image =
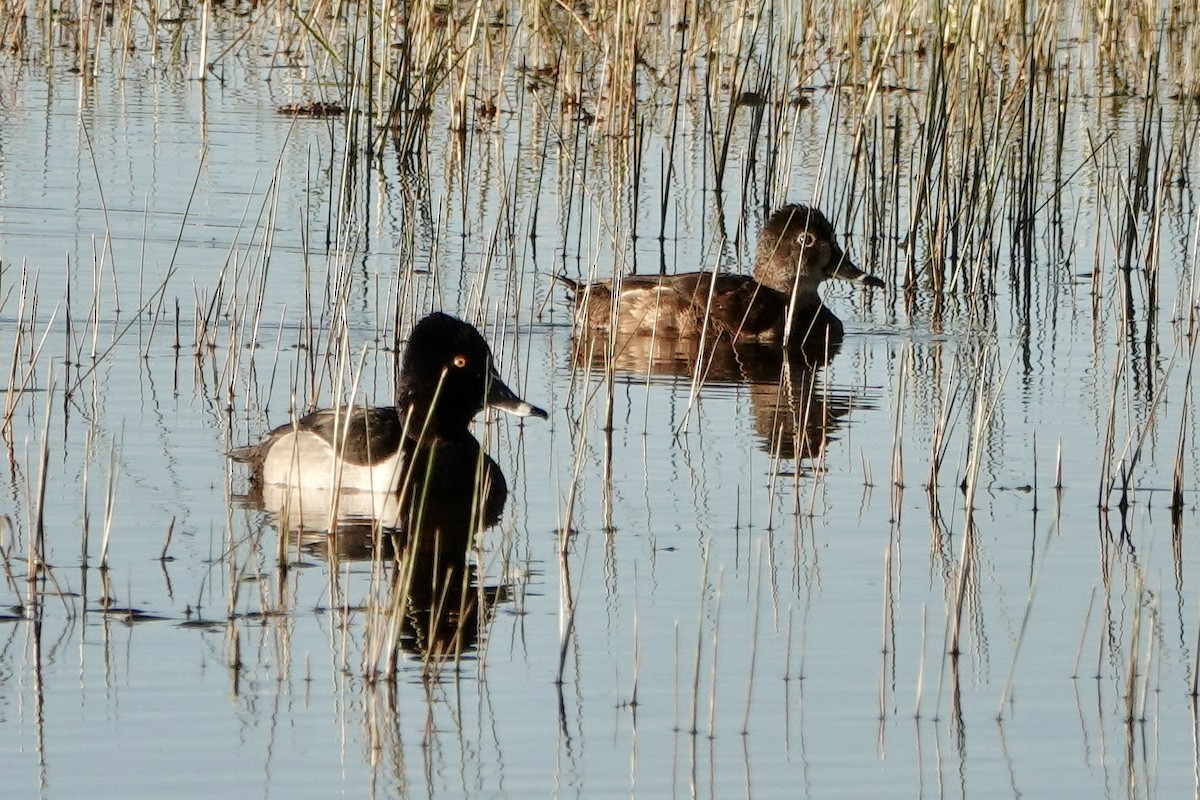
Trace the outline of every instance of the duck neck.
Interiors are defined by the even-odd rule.
[[[441,437],[456,429],[465,428],[469,423],[469,418],[464,420],[450,399],[444,395],[436,397],[425,393],[403,390],[398,393],[397,404],[404,414],[407,421],[408,437],[416,439],[423,435]]]
[[[787,263],[781,257],[769,257],[759,254],[754,266],[753,274],[757,282],[780,293],[789,299],[795,294],[798,306],[810,306],[819,305],[821,301],[818,291],[820,280],[814,280],[801,271],[798,275],[797,264]]]

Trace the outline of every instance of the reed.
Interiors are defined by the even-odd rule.
[[[176,517],[172,516],[171,520],[167,528],[164,540],[163,548],[159,557],[159,561],[164,563],[174,559],[168,555],[176,523]]]
[[[1192,665],[1192,678],[1190,686],[1190,696],[1194,708],[1198,698],[1200,698],[1200,650],[1198,650],[1197,658]],[[1197,627],[1197,641],[1200,645],[1200,624]],[[5,562],[7,565],[7,558]]]
[[[707,734],[710,739],[715,738],[716,726],[717,693],[720,683],[718,679],[718,670],[720,651],[721,630],[720,625],[724,583],[724,572],[722,567],[718,573],[715,589],[715,595],[714,608],[712,614],[711,646],[709,706]]]
[[[925,605],[922,606],[918,664],[914,703],[914,719],[919,721],[922,717],[922,703],[925,680],[925,666],[927,635],[928,609]]]
[[[103,513],[101,544],[99,560],[99,569],[103,572],[108,570],[109,566],[108,562],[109,548],[113,531],[119,473],[119,463],[117,443],[115,441],[110,445],[109,456],[109,467],[107,475]]]
[[[1153,616],[1153,610],[1147,610],[1154,602],[1145,586],[1145,577],[1141,570],[1137,570],[1133,590],[1136,604],[1129,633],[1128,653],[1123,682],[1123,704],[1125,712],[1124,720],[1127,727],[1144,720],[1144,704],[1149,684],[1150,660],[1156,636],[1153,620],[1148,624],[1144,617],[1149,613]],[[1148,629],[1145,639],[1143,655],[1143,628]]]
[[[29,529],[29,540],[26,561],[25,615],[29,618],[41,617],[40,587],[48,577],[48,567],[45,556],[47,549],[45,517],[45,503],[49,479],[49,436],[54,383],[53,374],[51,374],[46,394],[45,416],[41,434],[38,456],[38,475],[33,504],[33,517]]]
[[[680,630],[680,621],[676,619],[673,625],[672,651],[673,655],[673,679],[671,685],[676,689],[672,692],[673,708],[673,723],[672,728],[673,732],[678,733],[684,729],[681,714],[680,690],[684,685],[682,678],[682,660]]]
[[[759,580],[754,582],[755,591],[754,598],[754,604],[749,651],[749,662],[747,670],[748,675],[744,713],[740,731],[743,737],[747,736],[750,731],[750,725],[752,701],[757,670],[757,655],[760,633],[760,623],[763,585],[765,581]],[[755,568],[761,579],[764,568],[766,554],[765,543],[760,540],[757,550],[757,557],[755,561]]]
[[[29,284],[29,275],[23,266],[20,281],[20,291],[17,309],[17,324],[13,342],[13,350],[8,372],[8,383],[5,393],[5,410],[3,419],[0,423],[0,438],[4,439],[10,450],[13,446],[12,420],[24,396],[37,387],[36,374],[43,350],[58,314],[57,306],[46,322],[41,336],[35,339],[37,324],[37,310],[39,305],[37,283]],[[29,346],[27,354],[23,355],[25,346]],[[53,381],[53,372],[49,376]]]
[[[632,634],[633,648],[631,670],[631,684],[628,705],[635,713],[640,703],[638,690],[642,663],[642,639],[641,641],[637,598],[635,593],[634,604],[634,609],[632,617]],[[635,565],[635,592],[637,586],[636,563]]]
[[[927,444],[933,567],[953,561],[936,505],[954,447],[963,441],[965,508],[947,644],[955,714],[961,722],[957,671],[961,622],[978,581],[976,500],[996,448],[1002,385],[992,353],[972,358],[977,342],[1014,337],[1014,363],[1033,376],[1041,365],[1027,329],[1056,304],[1041,303],[1094,258],[1091,286],[1077,285],[1094,310],[1096,371],[1106,382],[1097,506],[1128,508],[1147,478],[1149,457],[1170,402],[1179,402],[1170,508],[1187,508],[1196,302],[1192,297],[1187,340],[1163,374],[1160,335],[1168,246],[1157,227],[1181,194],[1170,187],[1189,173],[1180,130],[1157,106],[1167,73],[1179,76],[1181,117],[1196,86],[1188,2],[1159,9],[1004,3],[958,7],[887,1],[871,6],[811,3],[655,4],[494,3],[260,4],[239,21],[231,10],[206,2],[196,21],[168,22],[163,9],[130,3],[110,6],[114,24],[99,23],[96,8],[52,9],[40,0],[27,9],[0,3],[0,40],[8,63],[64,60],[90,81],[100,72],[136,68],[147,52],[192,61],[188,73],[213,86],[265,46],[277,68],[309,72],[285,90],[344,105],[346,116],[326,121],[336,149],[313,159],[310,172],[332,174],[325,198],[316,182],[306,189],[329,215],[306,209],[297,273],[306,286],[303,307],[264,311],[284,253],[274,251],[277,221],[292,212],[279,185],[282,157],[257,209],[249,207],[214,285],[195,287],[191,343],[181,334],[178,296],[174,342],[157,331],[173,285],[149,279],[134,308],[121,295],[109,237],[95,244],[90,305],[67,296],[63,353],[81,366],[64,381],[68,397],[101,390],[97,370],[132,327],[106,342],[104,308],[150,320],[141,355],[192,345],[198,374],[211,379],[227,431],[253,426],[288,391],[295,411],[359,392],[385,361],[415,310],[459,297],[468,314],[521,324],[545,275],[518,238],[558,228],[561,238],[542,246],[584,275],[676,268],[675,243],[699,231],[698,208],[726,267],[726,226],[743,231],[758,211],[796,194],[798,175],[811,179],[813,200],[828,205],[897,288],[882,310],[894,341],[912,329],[963,346],[946,373],[913,342],[899,348],[892,419],[890,545],[885,554],[881,628],[882,670],[895,669],[902,509],[906,452]],[[584,582],[573,548],[584,520],[592,429],[604,430],[602,529],[613,529],[614,430],[622,418],[613,340],[601,375],[589,364],[570,379],[576,449],[568,486],[560,487],[557,683],[564,685]],[[403,670],[401,641],[412,565],[373,561],[362,614],[351,569],[329,550],[327,596],[345,662],[362,627],[361,672],[375,694]],[[721,619],[723,566],[705,543],[689,727],[698,736],[704,666],[709,668],[707,733],[715,736],[717,699],[730,685],[718,668],[731,623]],[[776,438],[768,457],[768,491],[748,505],[747,517],[768,509],[768,532],[785,516],[813,518],[836,466],[822,451],[805,473]],[[13,419],[48,370],[39,339],[47,304],[23,269],[9,368],[3,433],[13,451]],[[373,340],[365,342],[354,292],[365,284],[357,258],[383,192],[401,194],[394,274],[371,276]],[[1160,649],[1156,606],[1130,630],[1122,683],[1128,720],[1143,718]],[[256,656],[240,642],[245,587],[264,543],[239,539],[232,527],[220,562],[229,568],[229,661],[236,673]],[[1076,115],[1077,101],[1120,94],[1142,118],[1134,142],[1085,137],[1077,122],[1105,116],[1097,101]],[[260,614],[285,612],[292,540],[282,533],[268,556],[280,591],[258,578]],[[108,571],[110,538],[119,528],[119,442],[110,444],[100,565]],[[1025,604],[997,714],[1009,702],[1046,555],[1044,545]],[[420,673],[431,684],[455,674],[464,655],[461,637],[445,653],[423,653]],[[806,616],[794,626],[789,604],[785,680],[804,678]],[[43,438],[32,530],[43,537],[43,500],[60,477]],[[459,615],[484,599],[481,585],[438,595],[435,615]],[[461,281],[440,242],[466,228],[472,250]],[[634,613],[631,706],[639,702],[643,632]],[[751,647],[742,734],[749,734],[760,653]],[[924,716],[926,618],[923,610],[914,715]],[[87,563],[91,523],[85,462],[81,561]],[[517,153],[488,153],[510,125],[521,131]],[[809,161],[798,142],[806,126],[824,149]],[[759,643],[763,583],[753,599],[752,644]],[[1054,489],[1064,488],[1064,442],[1058,438]],[[385,155],[398,162],[405,186],[371,186],[392,178]],[[1034,450],[1034,486],[1045,480],[1044,444]],[[33,582],[45,541],[37,541],[26,573]],[[690,404],[702,390],[705,364],[696,363]],[[653,259],[638,238],[658,234],[658,264]],[[879,718],[888,714],[888,685],[880,678]],[[687,670],[676,627],[675,675]],[[429,256],[416,243],[422,229],[432,230]],[[873,484],[869,455],[861,450],[864,484]],[[1089,144],[1078,163],[1068,151],[1078,140]],[[160,555],[166,560],[175,524],[172,519]],[[687,727],[676,691],[675,725]],[[656,425],[646,402],[643,435]],[[781,496],[792,472],[791,508]],[[913,403],[929,385],[932,404]],[[760,548],[756,575],[771,556]],[[1102,629],[1118,627],[1106,608]]]
[[[1186,366],[1183,395],[1180,404],[1179,421],[1174,462],[1172,473],[1171,510],[1175,519],[1181,519],[1184,506],[1185,478],[1185,463],[1187,459],[1187,439],[1188,423],[1194,406],[1193,377],[1197,350],[1200,345],[1200,281],[1193,280],[1189,291],[1181,292],[1181,298],[1188,301],[1185,332]],[[1194,243],[1193,248],[1189,255],[1193,264],[1198,261]]]
[[[702,564],[701,579],[697,617],[696,640],[694,656],[694,665],[691,682],[692,695],[691,700],[691,715],[687,732],[696,738],[700,733],[699,725],[701,678],[703,659],[704,629],[704,622],[706,615],[705,600],[710,590],[709,575],[709,560],[711,552],[711,543],[706,542],[701,555]]]
[[[1079,642],[1074,663],[1072,674],[1072,678],[1076,679],[1080,676],[1079,669],[1083,654],[1087,631],[1094,608],[1096,597],[1096,589],[1094,586],[1089,596],[1088,605],[1081,629]]]
[[[572,582],[567,548],[560,545],[559,552],[559,605],[558,609],[559,627],[559,649],[555,682],[560,695],[565,682],[567,659],[574,634],[577,609],[577,597]]]
[[[904,402],[896,402],[893,418],[893,428],[891,462],[891,496],[892,518],[899,519],[900,499],[905,485],[903,455],[904,417]],[[896,397],[900,399],[906,396],[912,356],[911,347],[906,347],[900,370]]]
[[[961,406],[954,401],[958,394],[959,382],[958,373],[959,359],[954,359],[944,385],[940,386],[936,402],[937,413],[934,418],[933,430],[930,442],[930,464],[927,479],[927,486],[934,491],[939,485],[939,478],[950,444],[950,434],[961,410]]]
[[[880,654],[881,660],[878,690],[878,719],[882,725],[887,716],[887,693],[889,665],[894,658],[895,642],[895,633],[893,615],[893,606],[895,602],[893,582],[892,549],[890,545],[884,552],[884,561],[883,588],[881,600],[881,614],[880,618],[881,632]]]

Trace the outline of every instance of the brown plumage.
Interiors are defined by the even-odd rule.
[[[587,284],[559,275],[559,279],[574,290],[577,326],[588,331],[608,331],[616,320],[617,333],[685,337],[698,336],[706,327],[712,335],[723,334],[734,340],[782,341],[790,310],[789,342],[799,345],[816,342],[840,342],[844,331],[841,322],[822,302],[817,289],[822,281],[835,278],[882,288],[883,281],[858,269],[838,246],[832,226],[820,211],[797,205],[787,205],[775,212],[765,224],[758,243],[752,276],[697,271],[669,276],[626,276],[618,282],[603,281]]]

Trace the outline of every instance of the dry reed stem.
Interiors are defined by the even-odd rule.
[[[561,688],[565,683],[565,673],[570,644],[574,630],[577,607],[577,599],[571,578],[567,528],[562,528],[560,532],[560,542],[558,551],[559,569],[559,602],[558,607],[559,629],[559,649],[555,682],[561,692]]]
[[[891,519],[899,519],[902,491],[905,484],[903,469],[903,442],[905,418],[903,400],[906,396],[909,377],[912,369],[912,350],[910,344],[906,344],[903,351],[897,387],[895,394],[896,401],[893,419],[892,453],[891,460]]]
[[[117,485],[119,474],[118,443],[115,441],[110,444],[109,461],[109,468],[106,481],[99,569],[105,572],[108,568],[108,555],[113,530]]]
[[[760,623],[763,587],[765,582],[761,579],[766,558],[766,546],[764,540],[760,540],[757,547],[756,570],[760,580],[754,581],[755,597],[751,631],[751,640],[749,650],[749,662],[747,670],[748,674],[745,707],[740,732],[744,737],[749,735],[752,703],[757,663],[757,654],[760,632]]]
[[[715,717],[717,701],[719,652],[721,611],[723,598],[723,590],[724,566],[718,568],[718,576],[715,591],[715,602],[713,613],[711,636],[711,653],[708,734],[709,738],[714,738],[716,729]]]
[[[884,575],[881,599],[881,641],[880,648],[881,664],[878,691],[878,719],[881,723],[887,717],[887,681],[888,665],[895,649],[892,605],[895,601],[893,591],[892,545],[884,551]]]
[[[45,561],[46,545],[45,516],[45,502],[49,476],[49,434],[52,411],[51,401],[54,395],[54,372],[50,373],[46,394],[45,417],[40,439],[38,467],[38,475],[33,506],[34,515],[29,530],[30,538],[26,561],[26,589],[25,614],[27,618],[40,617],[39,586],[48,573],[48,566]]]
[[[920,720],[922,716],[922,703],[925,679],[925,665],[927,646],[927,633],[928,611],[927,605],[923,604],[921,618],[921,633],[919,643],[919,652],[913,714],[915,720]]]
[[[960,406],[951,399],[957,396],[960,383],[958,373],[959,361],[956,357],[951,363],[951,368],[944,385],[940,385],[936,403],[937,412],[934,418],[934,425],[930,443],[930,465],[927,479],[930,489],[938,488],[940,472],[950,445],[949,435],[958,417]]]
[[[702,550],[702,567],[697,616],[696,642],[694,656],[694,666],[691,685],[692,690],[691,707],[691,716],[688,731],[693,737],[699,736],[698,718],[700,702],[700,694],[703,647],[704,638],[705,600],[710,589],[709,578],[709,560],[711,553],[711,542],[706,542]]]
[[[1089,601],[1084,620],[1081,629],[1079,642],[1072,672],[1072,678],[1076,680],[1079,676],[1079,666],[1081,662],[1088,628],[1095,603],[1096,595],[1096,588],[1094,585],[1089,596]]]
[[[638,597],[639,575],[637,562],[633,564],[634,572],[634,595],[632,621],[633,658],[632,665],[630,697],[628,705],[636,711],[639,704],[638,692],[641,663],[640,619]]]
[[[970,203],[951,199],[948,184],[934,185],[941,166],[952,162],[966,152],[968,165],[960,171],[946,170],[952,184],[962,174],[979,185],[987,205],[1007,196],[1000,183],[1027,179],[1027,174],[1015,176],[1008,172],[1015,167],[1000,151],[1007,145],[1014,145],[1038,161],[1046,157],[1033,133],[1026,131],[1010,139],[998,132],[1009,119],[1030,117],[1030,111],[1045,107],[1033,101],[1049,96],[1033,97],[1033,82],[1023,89],[1014,89],[1011,102],[985,106],[956,85],[956,77],[969,73],[984,82],[987,69],[994,69],[1003,77],[1015,62],[1016,77],[1030,82],[1047,57],[1045,50],[1051,35],[1051,15],[1047,14],[1031,33],[1027,52],[989,62],[989,43],[1003,40],[1014,12],[1008,5],[1000,9],[979,8],[975,11],[982,17],[968,29],[960,28],[943,18],[929,39],[935,43],[930,50],[941,63],[937,79],[940,83],[939,96],[929,100],[931,116],[936,105],[949,120],[949,131],[929,130],[943,139],[930,141],[924,149],[927,156],[925,174],[916,179],[928,194],[928,203],[915,211],[907,232],[915,238],[922,225],[928,230],[938,228],[934,236],[938,246],[951,250],[961,244],[966,252],[973,248],[987,248],[993,235],[979,217],[964,212]],[[586,63],[582,51],[594,48],[595,63],[603,65],[597,72],[602,72],[613,87],[607,101],[615,105],[615,99],[637,97],[637,90],[646,87],[647,75],[662,81],[672,93],[672,126],[687,98],[688,80],[683,71],[690,68],[693,55],[707,48],[719,53],[713,67],[703,78],[707,98],[716,98],[710,110],[712,132],[706,143],[712,153],[722,153],[716,166],[710,167],[722,181],[730,168],[726,159],[730,149],[739,147],[734,124],[739,113],[722,96],[731,97],[749,86],[768,86],[781,97],[788,90],[779,84],[788,82],[770,74],[776,69],[774,61],[768,61],[762,75],[755,75],[748,58],[755,53],[752,42],[765,41],[767,50],[773,53],[784,46],[770,35],[760,40],[755,28],[760,18],[748,17],[732,30],[721,33],[718,19],[698,4],[687,4],[687,13],[697,18],[684,30],[678,30],[668,38],[676,79],[654,74],[662,65],[654,60],[655,50],[642,47],[641,37],[653,34],[646,15],[653,16],[653,6],[639,4],[632,19],[621,19],[610,9],[597,9],[595,19],[588,17],[591,12],[573,9],[551,10],[560,18],[568,14],[572,30],[554,29],[537,35],[567,44],[564,63],[580,65]],[[366,25],[367,30],[380,29],[376,45],[380,50],[368,49],[364,60],[351,62],[349,49],[343,50],[333,33],[344,21],[322,19],[316,12],[310,15],[298,8],[287,8],[304,21],[303,29],[295,28],[296,21],[281,23],[264,22],[265,16],[253,23],[265,27],[277,24],[280,38],[320,40],[321,48],[340,54],[340,65],[353,77],[352,86],[368,81],[377,82],[379,89],[371,93],[380,108],[390,96],[383,88],[391,81],[411,81],[426,87],[453,85],[453,116],[457,124],[467,127],[468,103],[486,71],[480,65],[503,62],[503,56],[496,56],[486,51],[491,44],[486,25],[480,26],[481,17],[493,9],[487,3],[470,4],[469,21],[448,22],[446,30],[438,30],[435,23],[414,21],[418,11],[436,11],[425,7],[389,11],[407,17],[404,23],[428,38],[423,42],[415,42],[413,49],[423,56],[433,56],[426,61],[431,71],[446,70],[443,78],[412,74],[404,77],[381,62],[376,70],[371,59],[385,60],[378,54],[403,49],[392,45],[403,42],[407,46],[410,30],[400,31],[396,24]],[[829,49],[837,53],[838,43],[850,43],[845,65],[838,67],[841,80],[848,81],[865,78],[867,87],[859,113],[863,119],[870,113],[880,113],[887,95],[880,93],[889,69],[898,68],[891,61],[912,57],[896,39],[902,21],[914,27],[913,40],[922,36],[924,21],[916,12],[888,17],[893,5],[881,7],[864,12],[864,18],[850,19],[849,12],[836,13],[823,5],[808,9],[812,14],[834,16],[836,24],[828,27],[831,32]],[[602,116],[611,135],[623,135],[638,123],[652,126],[654,117],[644,109],[655,101],[639,99],[620,108],[611,108]],[[940,267],[941,259],[930,259],[940,265],[927,264],[930,279],[945,291],[988,286],[989,276],[980,271],[970,275],[951,270],[944,282],[934,274]],[[410,122],[403,134],[416,148],[424,123],[425,110],[417,106],[422,100],[437,101],[442,92],[430,91],[412,96],[405,92]],[[1115,59],[1122,48],[1137,47],[1123,43],[1117,27],[1101,11],[1096,11],[1095,27],[1102,29],[1099,48],[1104,58]],[[101,47],[89,33],[79,43],[79,60],[93,75],[99,68]],[[893,468],[893,485],[903,486],[902,460],[903,419],[897,418],[895,440],[897,447]],[[578,462],[561,532],[564,541],[573,518],[575,495],[579,481]],[[853,150],[866,146],[868,128],[862,118],[856,120]],[[327,338],[324,343],[325,354],[333,356],[350,351],[339,342]],[[936,444],[931,450],[931,484],[936,484],[940,460]],[[990,128],[983,120],[987,110],[994,110],[1005,120]],[[613,404],[610,372],[606,430],[612,430]],[[1010,201],[1027,214],[1031,196],[1019,195]],[[346,219],[335,226],[339,246],[345,245]],[[971,308],[984,324],[987,313],[986,300]],[[1061,487],[1062,449],[1060,441],[1056,470],[1056,488]],[[586,85],[571,95],[580,102],[591,99]],[[663,191],[661,220],[665,228],[669,191]],[[808,68],[807,54],[795,59],[795,70],[802,71]],[[917,247],[909,250],[913,262],[913,280],[917,280]],[[957,120],[969,122],[971,129],[963,133],[955,132]],[[386,5],[383,10],[375,11],[378,20],[389,20]],[[490,252],[501,233],[498,227],[487,247]],[[314,379],[309,385],[315,397],[321,384]],[[589,75],[561,79],[587,83]],[[963,260],[959,263],[973,263],[977,269],[984,270],[984,262]],[[728,48],[711,48],[713,42],[731,42]],[[775,453],[772,470],[779,470],[780,457]],[[502,34],[515,40],[518,33],[513,31]],[[1132,460],[1124,474],[1130,475],[1135,464]],[[251,338],[257,340],[257,318]],[[902,373],[902,386],[912,377]],[[1141,431],[1143,437],[1149,434],[1149,423]],[[1183,452],[1183,433],[1181,429],[1179,451]],[[981,179],[973,180],[971,170],[976,170]],[[1181,473],[1176,479],[1176,486],[1183,486]],[[969,524],[963,538],[973,535]],[[363,69],[350,71],[353,62]],[[897,500],[893,513],[898,517],[899,505]],[[771,180],[780,180],[778,173],[772,173]],[[938,424],[943,424],[947,417],[940,415]],[[560,552],[565,552],[565,543],[560,542]],[[671,149],[675,147],[672,127]],[[673,155],[668,157],[668,164],[673,165]],[[611,470],[611,456],[605,471]],[[334,276],[334,283],[345,274]],[[480,286],[479,303],[484,294]],[[806,48],[815,49],[818,45],[810,44]],[[972,448],[972,458],[979,452]],[[315,323],[310,330],[322,327]],[[540,16],[547,9],[538,9]],[[1175,8],[1165,13],[1175,14]],[[361,17],[355,23],[361,25]]]

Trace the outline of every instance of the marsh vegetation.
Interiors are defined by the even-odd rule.
[[[1200,792],[1200,603],[1194,521],[1200,463],[1192,379],[1199,313],[1195,199],[1200,6],[1195,3],[615,2],[56,4],[0,3],[0,332],[4,626],[0,631],[0,727],[19,750],[0,769],[5,785],[50,796],[302,792],[390,796],[513,794],[763,797],[829,794],[1175,796]],[[314,407],[391,399],[400,351],[416,319],[437,308],[482,328],[508,382],[552,415],[549,426],[481,418],[475,432],[510,484],[503,518],[481,536],[456,591],[411,604],[411,565],[370,525],[334,533],[295,529],[239,501],[247,482],[223,453]],[[763,220],[789,200],[824,209],[846,251],[887,290],[827,285],[824,299],[847,327],[841,351],[817,367],[765,351],[573,338],[570,303],[554,275],[580,280],[700,270],[747,271]]]

